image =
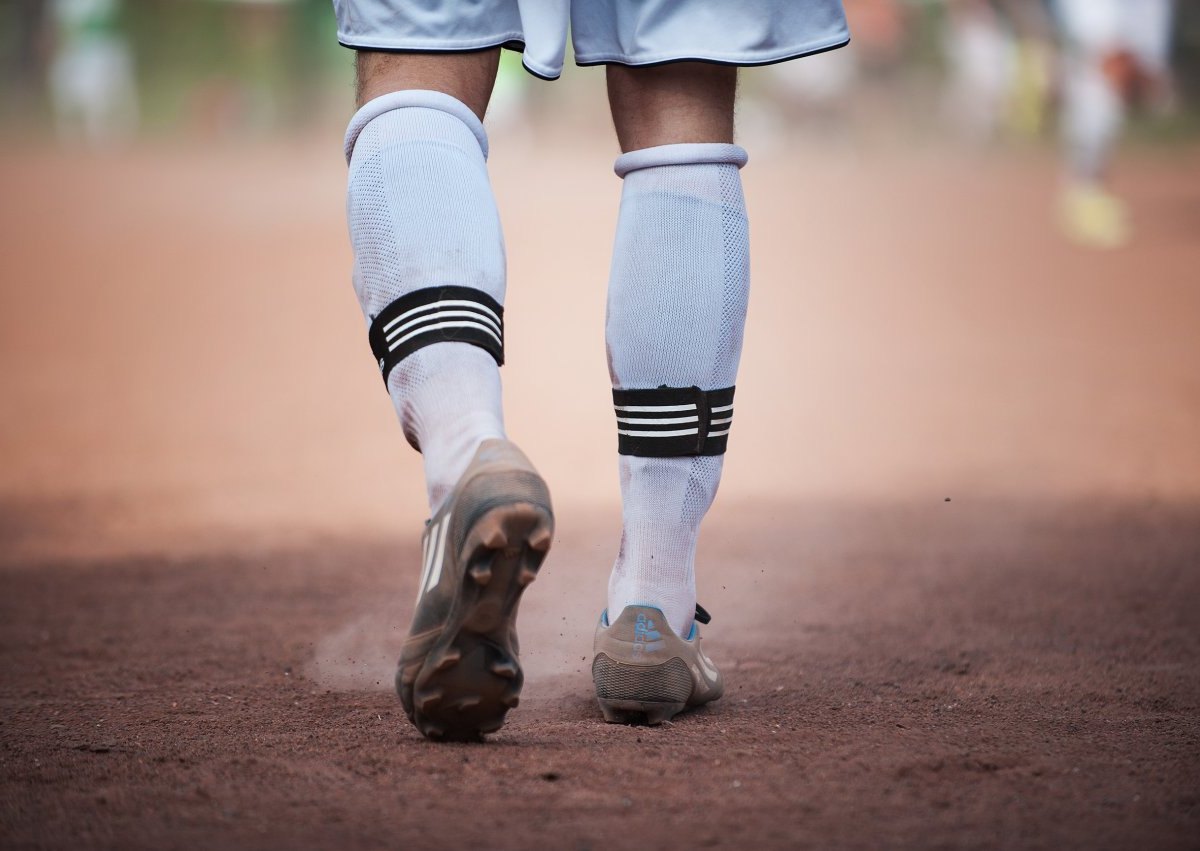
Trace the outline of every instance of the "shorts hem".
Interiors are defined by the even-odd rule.
[[[511,49],[524,50],[525,44],[525,37],[523,32],[509,32],[481,38],[454,42],[440,41],[423,42],[419,40],[405,39],[350,38],[338,33],[338,41],[341,46],[351,49],[382,52],[405,53],[442,53],[475,52],[500,47],[507,47]]]
[[[800,47],[759,56],[735,55],[731,54],[723,55],[711,52],[661,54],[648,57],[632,57],[621,54],[576,54],[575,65],[583,67],[610,64],[617,64],[632,67],[649,67],[687,61],[696,61],[728,66],[747,67],[765,66],[814,55],[845,47],[851,40],[849,34],[841,34],[835,39],[828,39]]]
[[[562,69],[560,65],[557,69],[550,66],[541,65],[540,63],[535,63],[531,64],[527,57],[523,56],[522,63],[524,70],[533,76],[541,80],[548,81],[554,81],[561,77]]]

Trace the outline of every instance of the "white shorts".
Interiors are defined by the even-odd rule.
[[[642,66],[682,60],[697,60],[741,66],[770,64],[843,46],[850,40],[841,0],[333,0],[338,24],[338,40],[342,45],[357,49],[404,52],[446,52],[478,50],[499,46],[522,50],[525,69],[540,77],[553,80],[562,73],[569,22],[575,61],[580,65],[615,63]]]

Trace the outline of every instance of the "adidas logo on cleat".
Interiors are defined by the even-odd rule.
[[[643,613],[639,613],[635,622],[633,652],[635,656],[644,653],[653,653],[663,649],[665,645],[661,633],[656,630],[656,624]]]

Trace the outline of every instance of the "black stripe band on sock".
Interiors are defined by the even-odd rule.
[[[734,387],[702,392],[698,387],[672,388],[663,386],[655,389],[640,389],[612,390],[617,423],[619,454],[648,457],[707,456],[723,454],[726,450],[733,413]]]
[[[484,348],[502,366],[504,362],[503,331],[503,307],[486,293],[472,288],[457,286],[442,286],[413,291],[393,301],[373,318],[369,331],[369,341],[385,382],[394,366],[406,357],[421,348],[439,342],[465,342]]]

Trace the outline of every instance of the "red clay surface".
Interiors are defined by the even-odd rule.
[[[618,187],[605,143],[547,138],[524,150],[496,138],[492,163],[510,250],[508,425],[556,489],[560,537],[521,612],[527,690],[509,725],[486,745],[429,745],[408,726],[388,682],[412,601],[422,503],[418,458],[405,447],[373,369],[349,283],[337,131],[316,146],[140,150],[123,155],[0,154],[0,582],[0,845],[15,848],[851,847],[1196,848],[1200,827],[1200,266],[1200,152],[1184,149],[1128,157],[1118,174],[1140,229],[1132,248],[1101,256],[1063,246],[1048,223],[1054,164],[1040,156],[982,159],[784,146],[756,158],[745,172],[755,248],[755,292],[727,477],[701,544],[700,599],[715,616],[705,641],[730,686],[720,702],[656,730],[603,725],[589,695],[590,638],[620,524],[602,344],[603,291]]]

